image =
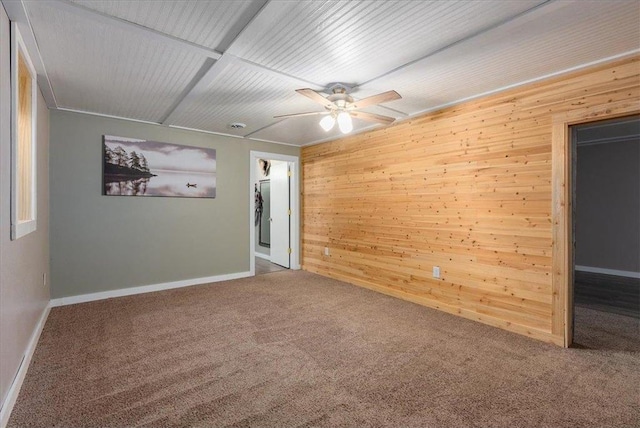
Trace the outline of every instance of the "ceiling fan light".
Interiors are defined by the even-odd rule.
[[[340,129],[340,131],[344,134],[350,133],[353,129],[353,125],[351,116],[348,112],[344,111],[343,111],[338,114],[337,119],[338,125]]]
[[[319,123],[323,130],[326,132],[330,131],[334,126],[336,121],[334,117],[331,115],[326,115]]]

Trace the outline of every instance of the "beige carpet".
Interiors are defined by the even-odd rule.
[[[579,313],[578,323],[587,334],[575,333],[582,345],[576,349],[563,349],[309,273],[286,271],[246,279],[52,309],[8,426],[13,427],[129,427],[134,426],[333,427],[640,427],[640,351],[637,319],[628,318],[600,330],[589,324],[599,316],[595,311]],[[616,342],[616,328],[632,329]]]

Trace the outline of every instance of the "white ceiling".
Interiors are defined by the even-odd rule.
[[[640,1],[505,0],[463,1],[288,1],[273,0],[177,1],[1,0],[11,19],[19,23],[39,75],[39,83],[50,108],[68,109],[296,145],[305,145],[340,137],[338,130],[325,133],[318,125],[319,117],[273,119],[275,115],[324,110],[321,106],[294,92],[301,87],[325,90],[333,81],[352,85],[355,99],[394,89],[404,98],[364,110],[401,119],[536,79],[610,59],[640,52]],[[355,132],[382,125],[354,120]],[[232,122],[247,123],[247,127],[238,131],[229,127]]]

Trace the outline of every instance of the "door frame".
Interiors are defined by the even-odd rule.
[[[301,269],[300,260],[300,182],[300,161],[298,156],[293,156],[267,152],[255,151],[251,150],[249,158],[250,165],[249,206],[249,217],[250,231],[249,235],[250,243],[249,250],[250,260],[250,275],[255,276],[255,211],[255,205],[254,184],[257,178],[256,171],[256,167],[258,159],[263,159],[283,161],[287,162],[291,164],[291,175],[289,183],[290,205],[291,210],[290,223],[290,242],[291,250],[290,269],[295,270]]]
[[[640,114],[640,100],[625,100],[562,112],[553,116],[552,133],[552,293],[552,334],[556,343],[568,348],[573,342],[573,244],[573,226],[572,203],[574,159],[572,155],[573,145],[570,126],[631,115]]]

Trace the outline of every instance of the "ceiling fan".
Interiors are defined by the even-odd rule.
[[[395,118],[366,112],[358,111],[359,109],[403,98],[397,92],[392,90],[368,97],[361,100],[355,100],[349,94],[351,88],[343,84],[336,84],[329,87],[331,94],[327,97],[316,91],[309,88],[299,89],[295,91],[303,95],[325,107],[326,111],[298,113],[276,116],[274,118],[284,118],[317,115],[324,115],[319,124],[327,132],[331,130],[337,121],[341,133],[347,134],[353,130],[352,117],[383,124],[389,124],[395,121]]]

